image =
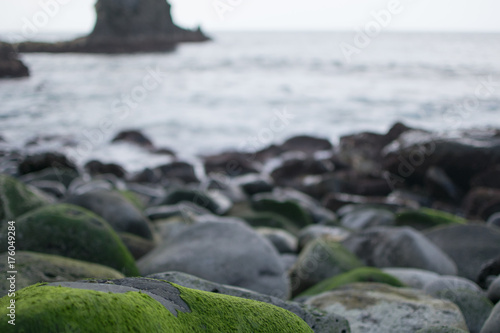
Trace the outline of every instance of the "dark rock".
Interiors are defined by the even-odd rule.
[[[497,303],[495,307],[493,309],[489,317],[482,328],[480,332],[481,333],[498,333],[500,329],[500,303]]]
[[[247,195],[252,196],[256,194],[263,193],[268,193],[273,191],[274,186],[271,181],[259,175],[253,175],[249,174],[249,175],[239,180],[240,185],[242,189]]]
[[[267,212],[259,213],[248,213],[241,215],[232,215],[242,219],[249,225],[255,228],[264,227],[284,230],[294,235],[298,234],[301,228],[294,223],[294,222],[283,216],[279,214]]]
[[[23,273],[16,276],[16,291],[40,282],[73,281],[88,278],[106,278],[117,279],[125,277],[121,273],[109,267],[83,261],[63,257],[59,256],[25,251],[16,251],[16,268]],[[10,281],[3,278],[0,282],[0,297],[7,295],[10,285]],[[4,252],[0,257],[0,269],[6,272],[10,270],[8,267],[8,253]]]
[[[125,178],[126,174],[126,170],[119,165],[114,163],[110,163],[106,164],[96,160],[93,160],[86,163],[84,167],[87,172],[92,176],[103,174],[112,174],[119,178]]]
[[[20,163],[18,168],[19,174],[23,175],[43,170],[48,168],[57,169],[68,169],[78,172],[76,165],[72,162],[65,156],[59,153],[47,152],[28,156]]]
[[[252,155],[251,156],[255,158],[258,162],[264,163],[270,160],[278,157],[285,152],[282,148],[283,147],[279,146],[273,144],[268,147],[265,148],[256,152]]]
[[[265,194],[260,194],[252,197],[252,208],[257,211],[262,212],[266,212],[280,215],[293,222],[298,229],[303,228],[312,223],[312,218],[308,213],[301,205],[294,201],[290,200],[285,200],[275,199],[274,196]]]
[[[73,169],[69,169],[64,167],[65,168],[47,168],[40,171],[28,173],[20,177],[19,179],[28,184],[33,182],[46,181],[57,182],[63,185],[67,188],[69,188],[71,183],[79,177],[79,173]]]
[[[497,276],[495,280],[493,280],[493,281],[489,287],[488,286],[487,295],[488,297],[492,302],[497,303],[500,301],[500,276]]]
[[[480,219],[486,221],[492,215],[497,212],[500,212],[500,190],[487,188],[475,188],[470,191],[465,198],[463,204],[464,209],[466,216],[472,219]]]
[[[331,150],[333,147],[330,141],[326,139],[303,135],[301,136],[296,136],[288,139],[281,145],[281,149],[285,151],[297,151],[302,152],[308,155],[311,155],[319,151]]]
[[[188,215],[196,216],[207,215],[212,215],[212,212],[200,206],[190,202],[181,202],[181,203],[173,205],[156,206],[147,208],[144,213],[149,219],[153,221],[157,220],[166,219],[176,216],[185,217]]]
[[[117,234],[132,255],[136,260],[141,258],[151,251],[157,245],[153,241],[128,233],[121,232]]]
[[[208,156],[203,157],[204,165],[206,174],[209,175],[213,173],[219,173],[231,177],[235,177],[251,173],[257,173],[260,171],[261,167],[249,154],[236,152],[227,152],[216,155]]]
[[[112,140],[112,142],[122,142],[120,141],[131,143],[137,145],[141,147],[149,148],[153,148],[153,144],[151,140],[146,136],[144,134],[137,130],[124,130],[126,131],[122,131],[115,136]]]
[[[308,306],[298,303],[283,300],[275,297],[262,294],[252,291],[212,282],[195,277],[184,273],[176,272],[166,272],[147,276],[150,278],[168,281],[188,288],[237,297],[242,298],[249,299],[274,305],[294,313],[307,323],[313,329],[315,333],[345,333],[349,331],[349,325],[347,321],[341,317],[332,314],[326,315]]]
[[[498,212],[493,214],[488,218],[487,225],[491,226],[498,227],[500,228],[500,211]]]
[[[471,188],[480,187],[484,187],[491,188],[500,189],[500,164],[498,164],[492,167],[491,167],[485,171],[477,174],[471,179],[470,186]]]
[[[47,194],[51,195],[55,198],[60,199],[65,195],[66,191],[66,187],[62,184],[56,181],[40,180],[36,180],[38,181],[33,181],[28,184],[42,191]]]
[[[73,205],[59,204],[46,206],[32,211],[17,218],[16,223],[16,250],[21,250],[38,252],[57,255],[100,264],[114,268],[126,275],[137,276],[138,272],[133,257],[106,221],[89,211]],[[7,249],[7,243],[6,231],[8,226],[4,225],[0,233],[4,237],[0,238],[0,249]]]
[[[489,261],[496,258],[500,252],[500,231],[496,228],[480,225],[456,225],[452,226],[442,227],[427,231],[423,234],[445,253],[454,260],[458,268],[458,275],[469,279],[475,281],[479,274],[483,265]]]
[[[483,289],[487,289],[492,281],[498,276],[500,275],[500,256],[488,261],[484,263],[481,267],[476,281],[477,281],[478,285],[482,287]]]
[[[29,70],[23,62],[18,59],[18,56],[16,51],[12,45],[4,42],[0,42],[0,78],[13,78],[24,77],[29,76]]]
[[[291,254],[297,253],[298,242],[296,237],[292,234],[284,230],[272,228],[261,227],[256,229],[257,232],[269,240],[280,254],[293,253]]]
[[[65,42],[51,43],[26,42],[18,44],[19,52],[45,52],[58,53],[67,52],[100,53],[120,53],[165,51],[172,50],[178,42],[196,42],[209,40],[199,29],[193,31],[180,28],[173,23],[170,11],[170,4],[163,0],[134,0],[125,2],[113,0],[99,0],[96,5],[97,20],[93,31],[88,36]]]
[[[79,195],[74,195],[67,198],[65,202],[85,208],[93,212],[109,222],[113,229],[119,232],[126,232],[137,235],[146,239],[153,239],[153,234],[149,223],[143,215],[131,202],[126,199],[118,192],[103,190],[95,190]]]
[[[158,169],[145,168],[144,170],[135,174],[129,178],[129,181],[135,183],[143,183],[156,184],[161,182],[162,180],[162,176],[160,170]]]
[[[181,180],[184,184],[193,183],[198,183],[199,181],[195,173],[195,169],[190,163],[177,161],[169,164],[163,165],[156,168],[159,172],[161,176],[161,179],[174,180]]]
[[[451,201],[459,203],[463,196],[463,192],[448,176],[444,170],[439,167],[431,166],[426,172],[425,176],[425,180],[426,186],[430,193],[432,197],[439,199]]]
[[[450,257],[423,235],[412,228],[404,227],[393,228],[389,227],[374,227],[352,235],[341,243],[345,245],[344,246],[364,261],[366,265],[380,268],[395,267],[418,268],[435,272],[441,274],[454,275],[457,271],[457,267]]]
[[[283,161],[281,165],[276,168],[271,172],[271,176],[276,184],[284,187],[288,186],[292,187],[296,187],[297,184],[301,184],[303,178],[309,175],[321,175],[333,171],[334,165],[325,161],[317,160],[312,158],[298,159],[296,158]]]
[[[289,282],[279,257],[278,253],[271,243],[241,222],[206,222],[195,224],[182,231],[174,238],[170,239],[139,260],[138,264],[143,275],[167,271],[178,271],[194,275],[211,281],[245,288],[266,294],[287,299],[289,292]]]
[[[232,206],[232,202],[226,197],[218,191],[207,191],[183,189],[177,190],[172,190],[165,198],[162,203],[164,205],[172,205],[177,204],[183,202],[190,202],[195,204],[203,208],[207,209],[211,212],[218,215],[224,215],[230,210]]]
[[[323,206],[330,210],[335,212],[341,208],[347,205],[355,204],[372,205],[383,206],[387,208],[393,207],[394,209],[402,207],[414,208],[418,208],[420,206],[414,202],[410,200],[401,199],[385,197],[371,197],[363,196],[341,193],[329,193],[322,201]]]

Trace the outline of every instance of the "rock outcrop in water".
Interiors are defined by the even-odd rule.
[[[17,53],[12,45],[4,42],[0,42],[0,78],[7,78],[22,77],[29,76],[29,71],[27,67],[17,58]]]
[[[98,0],[95,7],[97,16],[96,24],[93,30],[88,36],[65,42],[53,43],[27,42],[18,44],[19,52],[42,52],[61,53],[70,52],[93,53],[120,53],[166,51],[173,49],[179,42],[199,42],[208,40],[201,30],[186,30],[175,25],[171,16],[171,5],[164,0]]]

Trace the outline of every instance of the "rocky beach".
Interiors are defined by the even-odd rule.
[[[27,331],[91,331],[97,324],[101,332],[131,331],[158,332],[469,332],[488,333],[500,330],[500,266],[500,129],[474,129],[443,133],[431,132],[397,123],[386,133],[357,133],[342,137],[337,145],[325,139],[309,136],[296,136],[254,152],[229,151],[197,157],[204,170],[200,174],[192,164],[176,157],[176,151],[163,151],[173,156],[173,163],[129,173],[124,167],[95,160],[80,166],[56,150],[30,154],[2,140],[0,148],[0,181],[1,253],[0,267],[7,273],[10,257],[15,259],[15,297],[10,297],[12,280],[1,280],[1,317],[9,316],[11,300],[15,300],[16,328]],[[134,129],[116,134],[114,140],[153,152],[155,140]],[[11,326],[5,319],[0,324],[5,333]]]

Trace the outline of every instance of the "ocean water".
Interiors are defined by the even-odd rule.
[[[230,149],[253,150],[298,134],[310,134],[338,141],[339,136],[360,131],[385,131],[396,121],[439,131],[488,126],[500,127],[500,34],[385,33],[374,39],[348,61],[338,46],[342,43],[353,44],[354,33],[328,32],[228,32],[211,34],[213,42],[180,45],[175,52],[121,55],[53,54],[24,54],[21,59],[30,67],[32,76],[28,78],[0,81],[0,134],[13,146],[20,147],[37,135],[59,135],[72,142],[72,146],[61,146],[61,140],[47,143],[45,149],[59,149],[82,163],[95,157],[107,162],[120,162],[131,171],[168,162],[168,157],[151,154],[129,145],[109,143],[111,138],[122,129],[139,129],[152,138],[156,146],[172,148],[183,158]]]

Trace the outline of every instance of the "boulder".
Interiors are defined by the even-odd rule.
[[[349,321],[352,332],[388,333],[386,332],[413,333],[423,328],[435,325],[446,325],[460,329],[467,330],[467,326],[460,310],[456,305],[450,302],[429,297],[416,290],[392,287],[384,284],[370,283],[357,283],[344,286],[332,291],[314,296],[305,303],[328,313],[335,313],[344,317]]]
[[[126,170],[118,164],[114,163],[103,163],[99,161],[95,160],[90,160],[92,161],[87,162],[84,167],[87,172],[92,176],[104,174],[110,174],[114,175],[119,178],[126,178]]]
[[[491,312],[491,313],[481,330],[480,333],[498,333],[500,330],[500,303],[497,303]]]
[[[186,184],[193,183],[198,183],[199,181],[198,177],[196,176],[194,167],[190,164],[186,162],[177,161],[171,163],[160,166],[156,168],[158,170],[162,180],[168,180],[172,181],[179,180]]]
[[[491,284],[488,289],[487,294],[488,298],[493,302],[496,303],[500,301],[500,276],[498,276]]]
[[[281,298],[287,298],[289,294],[289,282],[277,251],[269,241],[241,222],[235,222],[217,221],[212,219],[183,228],[175,237],[171,237],[137,262],[142,274],[146,275],[166,271],[178,271],[194,275],[214,282],[241,287]]]
[[[16,251],[15,260],[16,258],[16,269],[21,273],[16,276],[16,291],[34,284],[42,282],[71,281],[75,281],[88,278],[103,278],[118,279],[125,276],[116,270],[106,266],[101,265],[54,255],[25,251]],[[7,267],[8,259],[8,253],[6,252],[0,255],[0,268],[4,272],[11,270]],[[0,297],[7,295],[9,288],[9,281],[3,278],[0,282]]]
[[[486,221],[491,216],[495,213],[500,211],[500,189],[480,188],[474,188],[468,193],[464,199],[463,204],[463,208],[467,217],[471,219],[477,219]]]
[[[178,272],[163,272],[165,273],[154,274],[147,277],[150,278],[162,280],[170,282],[189,288],[220,294],[238,297],[267,303],[287,310],[295,314],[303,320],[312,328],[315,333],[336,333],[349,332],[349,323],[343,318],[334,314],[326,314],[316,310],[313,308],[303,304],[284,300],[245,289],[216,283],[201,279],[194,276]]]
[[[112,140],[113,143],[118,142],[125,142],[133,144],[141,147],[148,148],[153,148],[153,143],[148,137],[138,130],[126,130],[119,132]]]
[[[317,152],[321,151],[325,151],[333,149],[333,146],[329,140],[324,138],[320,138],[304,135],[300,135],[289,138],[279,147],[284,151],[296,151],[304,153],[308,155],[312,155]]]
[[[67,52],[94,53],[120,53],[165,51],[172,50],[178,42],[195,42],[209,40],[199,29],[193,31],[180,28],[174,24],[170,13],[171,7],[169,3],[164,0],[130,0],[126,1],[108,0],[100,0],[95,4],[97,19],[93,31],[87,36],[70,41],[54,43],[24,42],[17,45],[20,52],[38,52],[61,53]]]
[[[311,157],[307,158],[296,158],[284,160],[283,162],[272,171],[270,175],[274,181],[279,186],[288,187],[297,187],[301,185],[305,177],[312,175],[322,175],[333,171],[334,165],[326,161],[317,160]]]
[[[71,161],[64,155],[56,152],[46,152],[27,156],[24,160],[20,162],[18,169],[20,175],[23,175],[39,171],[50,168],[55,169],[69,169],[78,172],[76,165]]]
[[[262,166],[248,153],[232,152],[226,152],[217,155],[207,156],[203,157],[204,166],[206,174],[209,175],[215,173],[230,177],[234,177],[259,172]]]
[[[24,77],[29,76],[29,69],[22,61],[18,59],[18,55],[14,47],[10,44],[4,42],[0,42],[0,78],[13,78]]]
[[[74,195],[67,198],[65,202],[85,208],[104,218],[117,232],[124,232],[131,233],[149,240],[153,239],[153,233],[150,224],[140,211],[134,205],[118,192],[105,190],[95,190],[79,195]]]
[[[500,229],[483,225],[454,225],[428,230],[424,234],[427,238],[438,247],[452,259],[454,260],[458,268],[458,275],[459,275],[475,282],[481,271],[483,265],[497,257],[500,252]]]
[[[24,250],[62,256],[112,267],[126,275],[139,275],[133,257],[107,222],[91,212],[77,206],[62,204],[41,207],[21,216],[16,219],[16,251]],[[0,248],[5,250],[7,239],[7,228],[5,224],[1,230]]]
[[[290,271],[290,276],[292,284],[292,295],[295,296],[301,293],[307,289],[326,279],[352,270],[363,266],[362,262],[353,254],[346,249],[338,242],[327,239],[320,238],[311,242],[301,252],[297,261]]]
[[[0,219],[1,223],[0,226],[9,220],[12,220],[18,216],[35,209],[48,204],[48,200],[35,193],[25,185],[16,179],[9,176],[0,174]]]
[[[163,281],[147,279],[125,279],[121,280],[100,280],[89,282],[67,282],[44,285],[35,285],[16,292],[16,308],[23,317],[15,322],[17,331],[58,332],[62,331],[95,332],[228,332],[234,331],[243,332],[313,332],[305,322],[294,314],[286,310],[266,303],[191,289]],[[5,317],[9,312],[10,298],[4,296],[0,301],[0,316]],[[0,331],[7,332],[12,328],[7,320],[1,320]]]
[[[280,254],[291,253],[297,253],[298,242],[297,238],[292,234],[284,230],[271,228],[260,227],[256,229],[257,232],[269,240]]]
[[[380,268],[393,267],[418,268],[435,272],[441,274],[455,275],[457,271],[457,266],[449,256],[419,232],[411,228],[405,227],[392,228],[388,227],[374,227],[354,234],[342,242],[346,248],[363,260],[366,265]]]

